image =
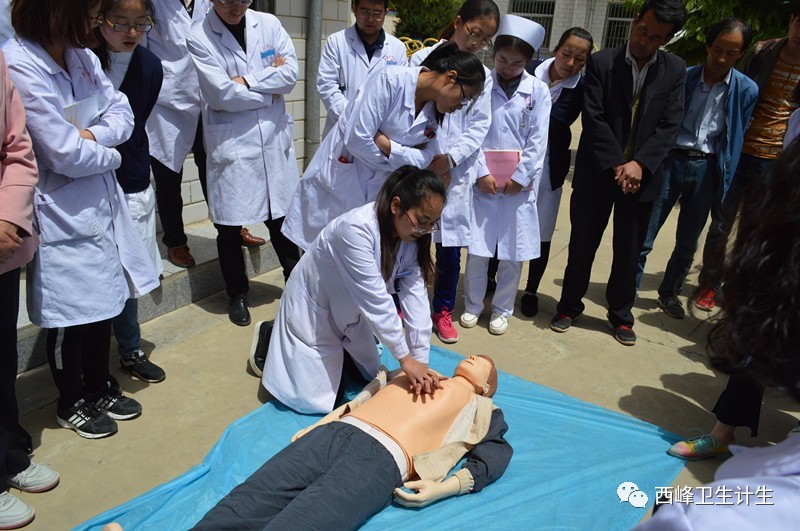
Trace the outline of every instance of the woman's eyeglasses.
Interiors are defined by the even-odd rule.
[[[103,17],[103,22],[109,26],[114,32],[121,33],[129,33],[132,29],[139,33],[148,33],[153,27],[152,19],[148,18],[147,22],[139,24],[126,24],[114,23]]]
[[[486,51],[490,50],[494,46],[490,38],[484,38],[481,34],[473,32],[465,22],[464,26],[468,32],[468,40],[471,45],[478,45],[481,50]]]
[[[404,211],[406,216],[412,227],[411,233],[416,236],[422,236],[430,234],[439,229],[439,223],[437,220],[428,226],[418,225],[411,217],[408,211]]]

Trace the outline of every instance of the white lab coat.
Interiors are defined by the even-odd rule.
[[[428,363],[431,331],[431,322],[427,291],[417,259],[417,242],[399,242],[396,253],[396,262],[392,276],[385,282],[381,273],[381,237],[374,203],[369,203],[337,218],[325,228],[292,272],[281,298],[262,379],[265,388],[282,403],[302,413],[319,413],[332,411],[341,377],[343,362],[343,349],[347,350],[366,376],[375,377],[380,365],[380,358],[374,338],[378,338],[397,360],[409,355],[421,363]],[[403,313],[402,321],[398,315],[392,296],[398,283],[397,293]]]
[[[563,190],[563,186],[553,190],[550,178],[550,159],[548,146],[541,179],[538,186],[537,203],[540,239],[544,242],[551,241],[554,233]],[[558,101],[563,89],[574,89],[579,83],[581,76],[581,71],[555,85],[550,86],[549,69],[555,58],[550,58],[539,65],[535,70],[535,76],[549,87],[552,104]]]
[[[375,51],[370,61],[355,25],[354,25],[329,36],[323,50],[318,69],[316,84],[321,99],[327,110],[327,116],[323,134],[323,139],[336,123],[350,101],[354,100],[358,89],[362,85],[368,74],[389,65],[399,65],[404,66],[408,64],[405,45],[394,36],[386,34],[383,48]]]
[[[490,128],[492,107],[491,96],[493,80],[489,70],[484,67],[486,79],[483,89],[477,100],[469,111],[465,108],[450,114],[446,115],[437,138],[440,153],[448,153],[452,158],[456,165],[450,172],[451,180],[447,190],[447,201],[440,220],[440,230],[434,234],[434,239],[446,247],[459,247],[468,246],[471,241],[472,185],[476,182],[477,162],[481,146]],[[434,49],[447,41],[442,40],[434,46],[425,48],[412,55],[410,65],[416,66],[422,63]]]
[[[427,102],[420,113],[416,114],[414,96],[421,69],[398,66],[389,66],[370,75],[360,88],[356,100],[350,103],[335,127],[325,138],[304,173],[293,199],[281,231],[303,250],[307,250],[315,238],[329,222],[345,212],[375,200],[382,185],[391,172],[407,164],[422,168],[429,166],[439,147],[434,140],[438,126],[434,102]],[[379,130],[392,140],[390,157],[383,155],[374,142],[374,136]],[[340,157],[347,159],[347,163],[340,161]],[[422,150],[415,147],[423,144]]]
[[[25,39],[13,38],[3,48],[11,77],[18,89],[26,109],[28,129],[31,135],[39,169],[39,180],[34,198],[34,209],[41,245],[29,267],[27,304],[31,321],[44,328],[64,327],[96,322],[118,316],[126,300],[134,295],[147,293],[158,286],[158,279],[152,262],[129,213],[124,195],[116,180],[114,170],[121,165],[121,155],[113,148],[128,139],[133,129],[133,115],[125,95],[117,91],[102,71],[97,57],[87,49],[68,48],[66,52],[67,72],[57,65],[42,47]],[[64,107],[93,96],[97,96],[100,115],[89,128],[97,142],[80,138],[79,130],[65,119]]]
[[[186,41],[192,31],[203,23],[207,12],[211,7],[211,0],[195,0],[193,13],[190,18],[182,0],[153,0],[156,24],[140,43],[161,59],[164,73],[161,91],[147,123],[147,131],[151,155],[173,171],[180,172],[194,141],[200,112],[200,96],[197,75],[187,50]]]
[[[492,125],[483,145],[483,149],[521,150],[521,158],[511,179],[523,186],[523,190],[516,194],[506,195],[499,189],[496,195],[485,194],[474,184],[473,239],[469,247],[469,254],[485,257],[493,257],[496,249],[499,260],[522,261],[537,258],[540,254],[540,246],[536,192],[542,175],[548,136],[551,100],[547,85],[524,71],[519,85],[510,100],[498,82],[496,71],[492,70],[494,85],[492,96]],[[478,177],[490,174],[482,155],[479,160]]]
[[[210,216],[214,223],[231,226],[247,225],[285,216],[299,179],[293,141],[293,117],[287,114],[283,95],[291,92],[297,81],[298,65],[291,39],[274,15],[249,10],[245,13],[247,53],[212,9],[201,27],[195,29],[186,44],[197,69],[203,104],[202,111],[205,147],[207,152],[207,187]],[[277,57],[284,57],[285,65],[273,68],[272,61]],[[235,76],[244,76],[250,88],[230,79]]]

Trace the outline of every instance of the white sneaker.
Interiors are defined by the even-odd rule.
[[[507,330],[508,326],[508,319],[504,316],[496,313],[492,313],[491,318],[489,324],[489,329],[490,333],[496,335],[500,335],[504,334]]]
[[[33,509],[24,502],[8,492],[0,492],[0,530],[16,529],[25,526],[33,520],[35,515]]]
[[[8,478],[8,485],[25,492],[36,493],[48,491],[56,487],[60,480],[59,474],[55,471],[44,465],[36,464],[31,462],[27,469],[15,475]]]
[[[460,316],[459,322],[463,328],[470,328],[475,327],[480,316],[466,311]]]

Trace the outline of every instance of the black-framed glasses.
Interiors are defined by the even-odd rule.
[[[227,6],[231,6],[237,4],[248,7],[252,4],[252,0],[216,0],[221,4]]]
[[[363,8],[357,9],[357,14],[361,17],[365,19],[372,19],[379,20],[385,16],[385,11],[381,10],[371,10]]]
[[[485,38],[480,34],[474,33],[469,27],[465,22],[464,26],[468,32],[468,39],[471,45],[478,45],[481,50],[486,51],[490,50],[493,46],[492,38]]]
[[[462,99],[461,104],[462,108],[466,108],[466,112],[470,111],[474,105],[477,99],[478,95],[477,95],[472,98],[467,98],[464,87],[462,83],[458,83],[461,93]]]
[[[422,236],[433,233],[434,231],[439,230],[439,223],[437,220],[428,226],[419,225],[415,223],[406,209],[404,212],[406,216],[412,227],[410,232],[414,235],[418,236]]]
[[[147,22],[139,24],[129,24],[113,23],[106,18],[103,18],[104,23],[110,27],[114,32],[121,33],[128,33],[132,28],[138,33],[148,33],[153,27],[153,20],[148,16],[147,18]]]

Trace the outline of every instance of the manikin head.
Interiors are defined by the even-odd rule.
[[[471,383],[474,387],[476,394],[487,397],[491,397],[495,394],[498,384],[498,376],[494,362],[489,356],[482,355],[468,357],[460,362],[455,369],[453,376],[463,378]]]

